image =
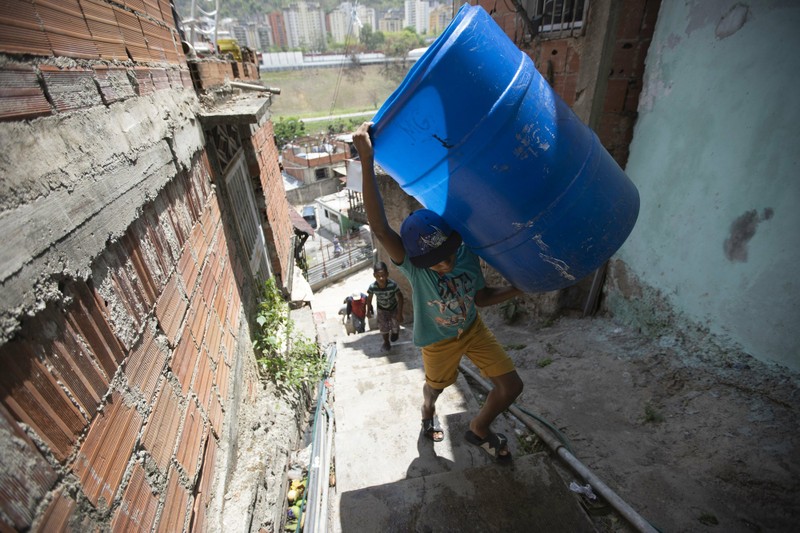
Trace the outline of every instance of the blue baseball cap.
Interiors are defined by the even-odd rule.
[[[450,225],[438,214],[428,209],[420,209],[410,214],[402,224],[400,232],[402,241],[406,252],[412,264],[419,268],[428,268],[446,259],[456,251],[462,242],[460,234],[452,229]]]

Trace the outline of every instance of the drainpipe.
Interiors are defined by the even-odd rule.
[[[559,441],[537,421],[512,404],[508,409],[513,414],[519,419],[540,438],[565,462],[588,483],[596,493],[600,494],[613,508],[641,533],[660,533],[656,529],[623,500],[584,465]],[[479,384],[483,388],[487,391],[491,390],[490,383],[473,370],[461,363],[460,368]]]

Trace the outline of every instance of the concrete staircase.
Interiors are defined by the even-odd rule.
[[[410,340],[410,330],[404,330],[389,355],[380,353],[381,338],[377,331],[339,339],[334,375],[335,456],[336,488],[329,516],[329,532],[494,531],[589,532],[595,529],[574,494],[570,492],[546,453],[523,455],[517,450],[514,430],[509,420],[499,417],[492,428],[509,436],[514,459],[511,465],[495,464],[485,453],[463,440],[469,421],[480,407],[464,377],[459,375],[457,383],[443,392],[437,403],[437,412],[445,433],[444,442],[434,443],[421,435],[420,408],[424,378],[419,351]]]

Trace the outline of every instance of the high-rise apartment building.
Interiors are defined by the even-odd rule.
[[[276,46],[282,48],[288,48],[288,40],[283,15],[281,11],[275,11],[268,14],[267,17],[271,30],[272,38],[272,46]]]
[[[327,34],[324,13],[319,4],[301,1],[290,5],[283,9],[283,16],[289,48],[300,48],[311,51],[320,51],[326,49],[326,40]]]
[[[428,33],[429,27],[430,5],[427,0],[405,0],[404,5],[404,27],[410,27],[415,29],[417,33],[422,34]]]
[[[447,4],[440,4],[432,8],[430,12],[428,33],[432,35],[438,35],[444,31],[453,18],[453,3]]]
[[[362,26],[368,23],[373,30],[377,29],[375,9],[371,7],[344,2],[328,15],[328,19],[331,41],[341,43],[349,41],[358,40],[360,34],[360,30]]]
[[[379,31],[386,33],[398,32],[402,31],[404,24],[403,14],[395,9],[389,9],[378,22],[378,27]]]

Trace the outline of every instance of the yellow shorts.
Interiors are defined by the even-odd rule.
[[[422,348],[423,363],[426,375],[426,384],[435,389],[442,389],[456,382],[459,362],[464,354],[480,369],[482,375],[486,377],[497,377],[515,370],[514,363],[478,315],[473,324],[458,338],[445,339],[426,346]]]

